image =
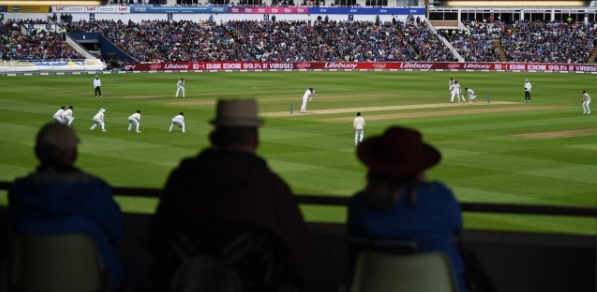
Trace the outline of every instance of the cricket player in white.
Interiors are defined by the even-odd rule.
[[[69,108],[65,110],[62,114],[63,123],[68,124],[66,125],[71,126],[71,124],[74,120],[75,119],[73,116],[73,106],[69,106]]]
[[[590,114],[591,112],[590,107],[591,99],[590,95],[585,91],[587,90],[583,90],[583,95],[582,93],[583,98],[582,105],[583,110],[583,114]]]
[[[180,91],[182,91],[182,97],[185,98],[185,86],[184,88],[185,83],[183,78],[181,78],[177,83],[177,89],[175,97],[176,99],[178,96]]]
[[[453,85],[454,83],[454,79],[452,78],[450,78],[449,83],[449,93],[452,94]]]
[[[525,94],[525,102],[530,102],[531,100],[531,92],[532,86],[528,78],[527,80],[526,78],[524,86]]]
[[[96,76],[93,82],[95,97],[97,97],[99,96],[101,99],[103,96],[101,92],[101,81],[98,76]]]
[[[180,111],[179,115],[175,116],[172,120],[172,124],[170,125],[169,132],[172,132],[173,127],[176,125],[180,126],[182,128],[182,132],[184,133],[186,132],[184,120],[184,113]]]
[[[54,123],[57,123],[64,124],[64,119],[63,121],[62,115],[64,112],[65,111],[65,107],[63,105],[53,116]]]
[[[98,125],[101,126],[101,130],[105,132],[106,130],[105,131],[104,113],[106,110],[102,108],[103,109],[100,109],[98,113],[93,117],[93,121],[94,123],[90,129],[90,130],[94,130]]]
[[[302,113],[306,113],[307,103],[308,101],[312,100],[312,99],[314,95],[314,90],[313,88],[309,88],[304,94],[302,98],[302,105],[300,111]]]
[[[364,131],[365,121],[360,112],[357,112],[357,115],[353,122],[353,128],[355,135],[355,145],[357,145],[361,143],[364,137]]]
[[[451,97],[451,101],[449,102],[453,103],[454,97],[456,97],[457,101],[460,102],[461,89],[459,83],[458,85],[458,81],[454,81],[453,86],[452,84]]]
[[[476,99],[476,95],[474,91],[471,89],[466,87],[465,90],[465,91],[468,95],[469,100],[469,104],[472,104],[472,100]]]
[[[141,111],[139,110],[138,109],[135,113],[128,117],[129,125],[127,131],[128,132],[130,132],[133,124],[136,126],[136,133],[140,133],[139,127],[140,125],[141,115]]]

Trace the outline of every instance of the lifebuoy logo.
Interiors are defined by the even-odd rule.
[[[190,66],[189,64],[181,64],[169,63],[164,66],[164,69],[183,70],[187,70]]]
[[[300,69],[304,69],[312,67],[310,66],[312,65],[308,62],[302,62],[297,64],[296,63],[296,68]]]
[[[324,69],[351,69],[353,70],[357,68],[357,64],[355,63],[332,63],[326,62],[324,65]]]
[[[431,69],[433,65],[430,63],[400,63],[400,68],[403,69]]]
[[[159,70],[162,67],[161,64],[154,64],[150,65],[150,70],[155,71],[155,70]]]
[[[464,69],[490,69],[491,65],[492,64],[486,64],[470,63],[466,63],[468,64],[464,64]]]

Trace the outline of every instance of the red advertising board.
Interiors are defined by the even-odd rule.
[[[220,71],[241,70],[298,70],[302,69],[323,70],[373,70],[377,69],[396,70],[477,70],[500,71],[552,71],[593,72],[597,73],[597,64],[562,64],[540,63],[533,64],[521,63],[439,63],[417,62],[240,62],[229,62],[173,62],[146,64],[133,64],[125,65],[125,70],[144,71],[183,70],[216,70]]]

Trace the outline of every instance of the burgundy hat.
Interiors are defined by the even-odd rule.
[[[415,176],[438,163],[441,159],[441,154],[437,149],[430,145],[423,143],[421,132],[403,127],[394,126],[386,130],[382,136],[378,136],[367,139],[361,143],[357,150],[357,155],[362,162],[373,172],[388,177],[403,178]]]

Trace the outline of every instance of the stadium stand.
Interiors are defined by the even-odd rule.
[[[410,21],[406,22],[399,21],[394,24],[388,21],[376,23],[369,21],[316,21],[311,25],[304,21],[262,21],[244,20],[228,21],[219,26],[214,23],[199,23],[191,21],[144,21],[137,23],[130,21],[126,25],[122,21],[100,20],[91,22],[81,20],[70,23],[67,27],[69,32],[100,32],[120,48],[140,62],[173,61],[223,61],[227,60],[264,61],[452,61],[457,60],[436,34],[431,31],[423,22]]]
[[[32,24],[43,24],[47,22],[41,19],[33,20],[8,20],[0,26],[0,59],[7,61],[8,60],[43,60],[47,61],[56,60],[84,59],[85,57],[72,48],[68,43],[64,41],[60,32],[52,30],[38,29],[28,29],[25,25]],[[21,32],[26,30],[28,34]]]
[[[596,33],[594,24],[555,22],[551,22],[545,23],[541,21],[519,21],[513,24],[507,25],[502,31],[500,36],[501,42],[509,62],[529,62],[538,63],[542,62],[563,63],[586,63],[594,50],[593,40],[597,34]]]

